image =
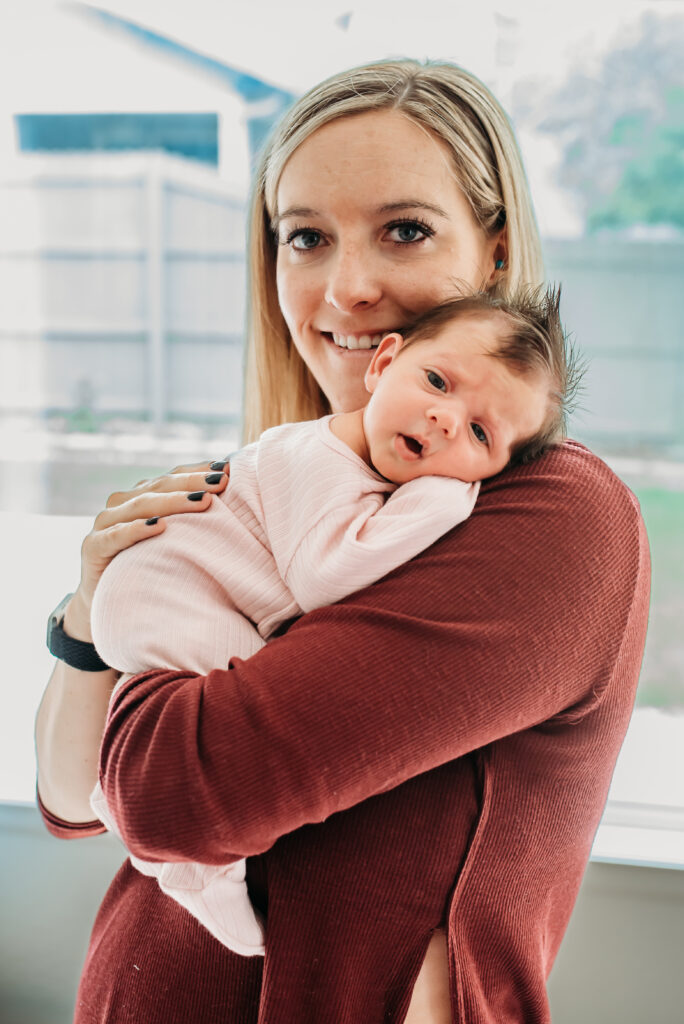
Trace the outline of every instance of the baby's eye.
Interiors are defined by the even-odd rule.
[[[488,441],[486,433],[480,425],[476,423],[471,423],[471,428],[476,439],[480,442],[484,444],[488,444]]]
[[[443,391],[446,391],[446,385],[444,381],[438,374],[433,371],[427,371],[427,378],[429,383],[436,388]]]
[[[289,234],[285,240],[284,244],[289,245],[294,249],[298,251],[308,251],[317,248],[321,240],[321,236],[320,232],[310,229],[296,229]]]

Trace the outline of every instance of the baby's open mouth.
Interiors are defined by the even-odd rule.
[[[406,435],[402,435],[407,446],[410,450],[416,454],[420,455],[422,453],[423,445],[418,441],[414,438]]]

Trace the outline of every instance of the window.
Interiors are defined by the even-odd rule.
[[[5,20],[0,49],[7,84],[0,128],[0,289],[0,543],[14,583],[2,619],[17,626],[9,631],[9,672],[17,705],[1,726],[0,798],[30,800],[33,793],[32,718],[52,660],[39,645],[48,611],[77,581],[79,543],[108,494],[180,462],[220,457],[237,446],[241,404],[245,269],[245,219],[250,167],[266,133],[295,95],[339,68],[394,54],[453,59],[489,83],[513,118],[527,167],[542,234],[549,279],[563,282],[563,318],[591,362],[573,434],[603,456],[641,500],[652,546],[653,588],[651,623],[637,709],[614,780],[607,820],[651,823],[651,833],[683,831],[684,646],[680,626],[684,604],[684,350],[680,332],[684,257],[684,202],[680,185],[684,121],[684,16],[675,2],[576,4],[569,11],[519,0],[500,13],[492,3],[463,15],[434,0],[423,5],[421,23],[386,0],[365,0],[357,11],[328,0],[295,5],[315,39],[292,40],[291,10],[262,1],[235,24],[223,5],[204,0],[187,9],[150,0],[108,3],[107,10],[29,0]],[[682,843],[663,858],[684,862]],[[605,856],[619,856],[606,838]]]

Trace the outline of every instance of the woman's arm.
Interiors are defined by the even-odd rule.
[[[35,735],[38,770],[38,793],[45,810],[66,823],[90,822],[94,816],[88,800],[97,780],[98,755],[110,696],[118,676],[115,671],[83,672],[58,660],[49,680],[37,713]],[[208,484],[205,479],[211,466],[207,462],[198,470],[196,466],[178,467],[165,476],[141,482],[129,491],[111,494],[106,509],[97,516],[92,530],[83,542],[81,576],[78,589],[67,607],[64,622],[64,632],[77,639],[92,642],[90,627],[90,610],[96,585],[104,569],[118,552],[140,541],[164,532],[164,517],[182,511],[203,511],[211,505],[210,493],[221,493],[227,484],[227,476],[217,484]],[[207,491],[201,501],[188,502],[188,492]],[[158,522],[147,526],[147,519],[159,517]]]
[[[38,790],[42,803],[60,818],[72,822],[86,822],[94,819],[88,798],[97,779],[97,759],[110,695],[119,675],[113,670],[102,672],[84,672],[57,661],[38,709],[35,735],[38,758]],[[74,638],[91,642],[87,612],[83,610],[80,595],[76,595],[68,605],[64,621],[65,632]]]
[[[206,676],[167,672],[147,673],[128,682],[113,701],[102,747],[101,784],[128,848],[140,857],[222,863],[268,849],[279,836],[353,805],[465,753],[550,721],[582,720],[610,687],[620,686],[622,706],[632,705],[639,664],[619,665],[628,615],[637,593],[643,609],[648,560],[638,508],[633,497],[601,462],[572,442],[531,465],[511,471],[484,485],[473,515],[453,533],[379,583],[337,604],[308,614],[252,658]]]

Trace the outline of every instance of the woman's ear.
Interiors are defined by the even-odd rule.
[[[500,232],[491,239],[490,262],[490,272],[487,281],[487,287],[491,287],[501,279],[502,273],[508,268],[508,255],[507,230],[505,226]]]
[[[403,337],[398,333],[394,332],[384,336],[375,351],[364,377],[364,383],[367,391],[372,395],[382,374],[393,361],[403,344]]]

